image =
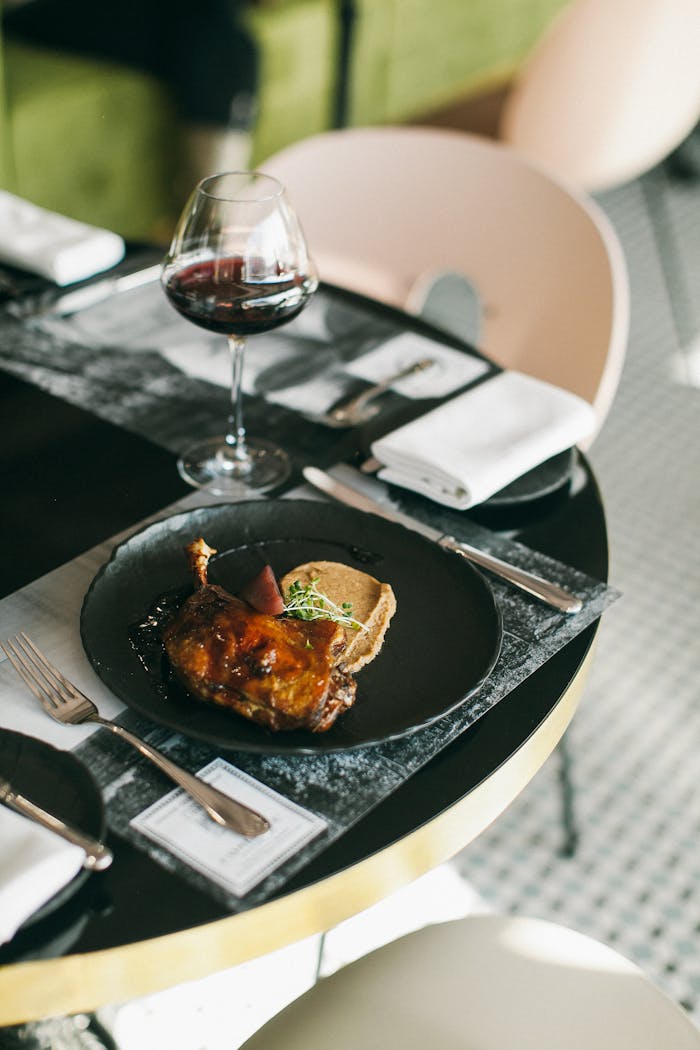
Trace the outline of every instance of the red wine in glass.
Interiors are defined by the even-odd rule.
[[[287,274],[281,273],[261,279],[249,278],[247,272],[249,268],[245,259],[239,256],[194,263],[172,273],[164,284],[166,293],[171,302],[184,317],[206,329],[228,335],[247,336],[271,330],[291,320],[299,314],[311,294],[309,275],[296,273]]]
[[[249,438],[243,424],[242,385],[243,352],[247,338],[275,328],[296,318],[316,290],[318,282],[300,225],[279,181],[258,172],[232,172],[211,176],[198,184],[183,211],[162,269],[161,282],[166,296],[179,313],[194,324],[227,337],[231,353],[231,394],[227,433],[221,437],[204,440],[182,454],[178,462],[179,473],[191,484],[234,499],[267,490],[282,482],[290,471],[289,459],[283,449],[261,437]]]

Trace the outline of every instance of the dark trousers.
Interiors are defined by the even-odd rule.
[[[129,66],[162,79],[170,85],[185,120],[194,124],[242,128],[249,127],[253,118],[258,69],[255,45],[237,16],[235,0],[116,0],[107,6],[92,0],[32,0],[5,12],[3,26],[9,37],[33,44]]]

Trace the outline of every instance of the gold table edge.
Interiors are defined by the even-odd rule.
[[[577,709],[594,653],[593,644],[573,679],[546,719],[508,760],[466,796],[425,825],[382,850],[320,882],[253,909],[183,931],[124,946],[46,960],[20,962],[0,967],[0,1026],[94,1010],[100,1006],[138,998],[227,969],[329,929],[365,909],[455,855],[490,825],[511,803],[537,773],[561,739]]]

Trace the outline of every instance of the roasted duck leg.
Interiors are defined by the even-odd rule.
[[[185,548],[194,575],[195,589],[163,634],[166,652],[176,674],[192,697],[218,704],[274,731],[306,728],[318,733],[329,729],[339,714],[351,706],[355,697],[356,682],[336,665],[346,643],[342,626],[329,620],[305,621],[279,618],[256,612],[249,605],[207,580],[207,565],[214,551],[200,537]]]

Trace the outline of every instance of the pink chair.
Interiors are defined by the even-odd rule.
[[[696,0],[576,0],[559,13],[520,70],[516,83],[504,102],[499,133],[501,139],[554,174],[590,191],[599,191],[630,180],[659,163],[685,139],[700,119],[700,11]]]
[[[245,1050],[346,1050],[379,1047],[410,1049],[463,1050],[468,1047],[480,1050],[591,1050],[598,1047],[628,1050],[700,1050],[700,1032],[674,1002],[657,989],[638,967],[606,945],[565,927],[537,919],[478,914],[465,919],[427,927],[380,948],[319,982],[274,1018],[244,1045]]]
[[[482,308],[480,348],[502,366],[518,369],[573,391],[593,404],[600,428],[613,400],[626,348],[629,318],[629,295],[626,269],[618,239],[602,211],[583,194],[577,193],[503,145],[458,131],[412,127],[382,127],[328,132],[300,142],[271,157],[262,167],[287,185],[323,279],[417,313],[427,280],[444,270],[460,273],[476,288]]]

